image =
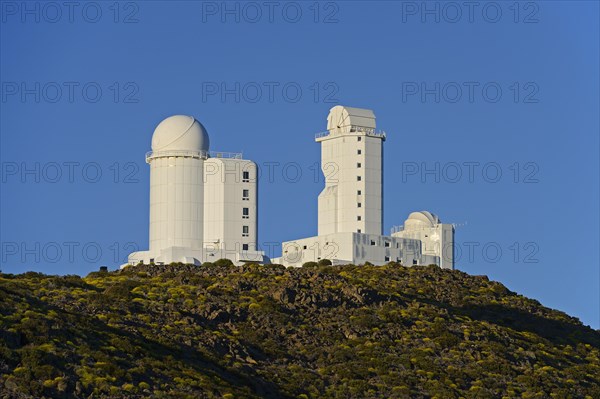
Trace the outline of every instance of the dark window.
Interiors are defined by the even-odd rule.
[[[358,149],[357,152],[358,155],[361,155],[362,151],[361,149]]]
[[[358,136],[360,137],[357,137],[357,141],[362,141],[362,137]]]
[[[362,207],[362,205],[359,201],[359,203],[357,203],[357,207],[360,207],[358,208]]]
[[[306,250],[307,248],[306,244],[305,246],[304,244],[303,249]]]
[[[361,181],[362,179],[362,177],[361,176],[357,176],[357,181]]]
[[[241,199],[245,200],[249,200],[249,190],[245,189],[243,191],[243,198]]]
[[[413,260],[413,265],[417,265],[417,260]]]
[[[242,236],[246,237],[249,236],[249,227],[247,226],[243,226],[242,232]]]
[[[248,219],[249,217],[249,208],[244,207],[243,210],[243,217],[244,219]]]
[[[385,260],[386,262],[390,261],[390,257],[389,256],[385,256]]]
[[[357,233],[361,233],[361,229],[357,229]]]
[[[386,241],[384,244],[385,247],[390,247],[390,242]]]
[[[249,171],[243,171],[243,182],[249,182],[249,177],[250,179],[249,172]]]
[[[362,217],[361,216],[357,216],[357,221],[361,221],[362,219]]]
[[[371,240],[370,243],[371,246],[375,246],[376,244],[377,243],[373,240]]]
[[[357,190],[357,195],[362,195],[362,191],[361,190]]]
[[[361,168],[362,167],[361,163],[357,163],[357,168]]]
[[[249,250],[249,245],[247,244],[242,244],[242,250],[247,251]]]

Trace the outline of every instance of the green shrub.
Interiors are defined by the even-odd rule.
[[[316,268],[318,267],[318,263],[317,262],[309,261],[310,262],[306,262],[301,266],[304,268]]]
[[[322,259],[318,261],[318,266],[331,266],[332,264],[331,260],[327,259]]]
[[[220,259],[214,262],[215,266],[222,267],[233,267],[234,265],[232,261],[228,259],[223,259]]]

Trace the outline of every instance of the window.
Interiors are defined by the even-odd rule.
[[[242,244],[242,250],[247,251],[249,250],[249,245],[247,244]]]
[[[242,236],[244,237],[248,237],[249,235],[249,227],[247,226],[243,226],[242,232]]]
[[[362,166],[362,164],[361,163],[357,163],[357,168],[361,168]]]
[[[243,214],[242,218],[245,219],[249,219],[249,208],[245,207],[243,209]]]
[[[361,233],[361,229],[357,229],[357,233]]]
[[[361,155],[362,154],[362,150],[360,149],[358,149],[357,152],[358,155]]]
[[[303,249],[306,250],[307,248],[306,244],[305,246],[304,244]]]
[[[243,171],[242,181],[245,182],[249,182],[250,177],[249,175],[249,171]]]
[[[390,247],[390,242],[386,241],[384,243],[385,248],[386,247]]]
[[[363,218],[359,215],[358,217],[357,215],[357,221],[361,221],[362,219]]]
[[[362,137],[358,136],[360,137],[357,137],[357,141],[360,141],[358,142],[362,141]]]
[[[417,265],[417,261],[415,258],[413,261],[413,265]]]
[[[361,181],[362,179],[362,177],[361,176],[357,176],[357,181]]]
[[[386,262],[389,262],[390,261],[390,257],[389,256],[385,256],[385,258],[384,258]]]
[[[357,207],[359,208],[363,206],[362,205],[359,201],[359,203],[357,203]]]
[[[376,244],[377,243],[373,240],[371,240],[370,243],[371,246],[375,246]]]
[[[357,195],[362,195],[362,191],[361,190],[357,190]]]
[[[245,189],[243,191],[243,196],[242,200],[249,200],[249,190]]]

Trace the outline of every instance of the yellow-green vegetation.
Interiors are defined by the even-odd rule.
[[[247,265],[240,268],[217,262],[206,265],[131,266],[121,272],[93,273],[84,278],[76,276],[48,276],[32,272],[19,275],[0,274],[0,398],[334,398],[600,398],[600,333],[582,325],[578,320],[506,289],[503,285],[457,271],[442,270],[435,266],[407,268],[395,263],[380,267],[311,265],[305,268],[287,269],[280,266]]]

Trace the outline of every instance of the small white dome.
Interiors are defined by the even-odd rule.
[[[163,120],[156,128],[152,137],[152,152],[171,151],[190,151],[207,152],[209,149],[209,136],[204,126],[193,117],[184,115],[174,115]]]
[[[427,211],[420,211],[416,212],[412,212],[409,216],[404,225],[405,229],[409,230],[413,228],[433,227],[440,222],[439,218],[434,214]]]

